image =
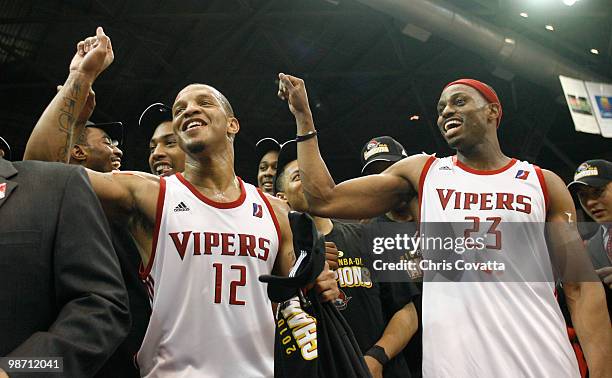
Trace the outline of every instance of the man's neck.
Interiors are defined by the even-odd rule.
[[[218,155],[214,158],[205,158],[198,160],[189,157],[185,164],[185,169],[183,173],[184,178],[199,190],[203,194],[216,201],[223,202],[230,202],[236,199],[240,196],[240,186],[234,171],[233,161],[233,157],[229,155]]]
[[[502,153],[497,138],[489,138],[481,143],[471,147],[470,149],[462,150],[457,150],[457,159],[462,163],[474,169],[481,170],[495,170],[504,167],[511,159]]]

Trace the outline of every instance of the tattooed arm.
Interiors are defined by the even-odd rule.
[[[105,70],[112,62],[114,57],[110,40],[100,26],[96,32],[96,36],[87,38],[77,44],[77,51],[70,64],[69,75],[64,85],[60,87],[58,92],[45,110],[34,128],[26,146],[24,160],[35,160],[69,162],[71,147],[83,132],[85,124],[95,105],[92,88],[93,83],[99,74]]]

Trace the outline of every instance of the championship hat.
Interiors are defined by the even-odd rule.
[[[408,156],[403,146],[393,138],[389,136],[381,136],[372,139],[364,145],[361,152],[362,174],[365,172],[367,167],[374,162],[379,161],[385,161],[394,163]]]
[[[612,163],[608,161],[600,159],[588,160],[579,165],[575,172],[573,181],[568,184],[568,189],[572,191],[576,190],[580,185],[584,185],[596,187],[602,187],[612,180]]]

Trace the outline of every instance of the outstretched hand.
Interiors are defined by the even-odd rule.
[[[114,55],[110,38],[104,32],[102,27],[98,27],[96,31],[96,36],[89,37],[77,44],[77,50],[70,64],[70,72],[78,72],[86,75],[90,77],[92,81],[112,63],[114,59]]]
[[[289,75],[283,73],[279,73],[279,89],[277,94],[279,98],[288,101],[290,111],[297,117],[297,116],[310,113],[310,109],[304,81],[302,79]]]

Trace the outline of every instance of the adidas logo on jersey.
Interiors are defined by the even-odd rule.
[[[451,170],[451,168],[447,166],[442,166],[437,170]]]
[[[174,209],[175,212],[188,211],[190,210],[185,204],[184,202],[180,202]]]

